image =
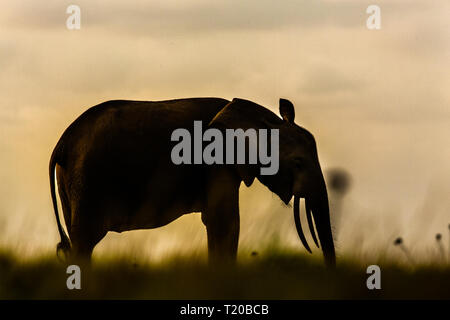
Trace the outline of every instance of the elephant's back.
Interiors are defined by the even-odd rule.
[[[171,145],[170,141],[171,133],[178,128],[192,128],[194,120],[201,120],[205,127],[214,117],[229,101],[221,98],[189,98],[163,101],[148,101],[114,100],[105,102],[90,108],[78,117],[66,130],[63,134],[58,145],[62,149],[60,153],[63,157],[60,162],[65,162],[75,158],[83,157],[91,153],[114,154],[128,152],[136,153],[143,148],[152,149],[154,153],[165,153]]]
[[[187,98],[185,99],[180,99],[160,101],[113,100],[104,102],[90,108],[80,115],[67,129],[63,136],[66,135],[83,133],[86,128],[93,128],[109,126],[109,128],[114,128],[114,126],[123,127],[134,125],[143,126],[149,126],[165,128],[170,127],[182,127],[191,124],[195,120],[209,121],[230,101],[219,98]],[[129,129],[137,129],[136,127],[132,128]]]

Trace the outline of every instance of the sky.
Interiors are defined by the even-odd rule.
[[[155,100],[203,96],[250,99],[278,113],[278,98],[283,97],[292,101],[296,109],[296,122],[315,134],[323,169],[343,168],[352,176],[352,186],[342,205],[342,220],[337,241],[338,253],[369,255],[374,252],[397,251],[389,245],[396,236],[403,236],[407,245],[419,252],[435,252],[434,234],[441,232],[448,241],[450,217],[450,145],[447,140],[450,135],[450,3],[445,0],[393,0],[375,2],[381,8],[381,30],[369,30],[366,26],[368,1],[298,0],[275,1],[271,0],[234,0],[94,1],[37,1],[4,0],[0,12],[0,206],[0,242],[28,254],[53,250],[58,240],[49,193],[48,164],[51,152],[63,131],[76,117],[89,107],[110,99]],[[260,248],[278,236],[281,245],[301,248],[296,235],[290,208],[283,207],[280,200],[257,182],[252,188],[241,187],[242,248]],[[206,250],[206,235],[197,214],[180,219],[169,226],[156,230],[109,235],[99,246],[99,251],[136,248],[156,258],[167,252],[181,251],[186,238],[193,250]],[[81,30],[67,30],[67,6],[77,4],[81,10]]]

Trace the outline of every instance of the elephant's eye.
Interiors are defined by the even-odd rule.
[[[305,164],[304,158],[300,157],[296,157],[295,159],[294,157],[294,163],[297,168],[303,168],[304,166],[304,162]]]

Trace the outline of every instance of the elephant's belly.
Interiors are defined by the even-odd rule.
[[[158,228],[168,224],[182,216],[182,215],[202,211],[201,206],[181,205],[178,203],[175,205],[167,205],[165,208],[156,206],[151,202],[142,204],[138,210],[129,214],[125,217],[122,215],[109,223],[110,227],[110,231],[121,232],[133,230]]]
[[[165,162],[155,167],[150,166],[151,172],[143,168],[134,171],[130,170],[126,177],[137,177],[131,181],[121,177],[112,180],[117,181],[113,187],[105,186],[110,189],[108,200],[108,208],[114,210],[113,219],[109,222],[110,230],[119,232],[130,230],[156,228],[166,225],[184,214],[202,211],[204,199],[204,188],[201,169],[193,167],[184,168],[169,166]],[[111,210],[106,210],[105,214],[110,215]],[[143,178],[141,172],[147,172]]]

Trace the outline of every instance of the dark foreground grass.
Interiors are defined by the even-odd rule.
[[[169,262],[157,264],[145,263],[138,265],[123,258],[95,261],[91,268],[82,268],[82,290],[68,290],[66,286],[67,277],[66,266],[52,257],[20,261],[10,254],[0,254],[0,299],[450,299],[450,268],[425,266],[408,269],[393,265],[379,263],[381,270],[381,290],[368,290],[366,286],[366,267],[347,261],[341,261],[335,271],[326,270],[320,262],[301,255],[272,252],[238,264],[234,266],[209,267],[204,261],[193,261],[195,258],[175,258]]]

